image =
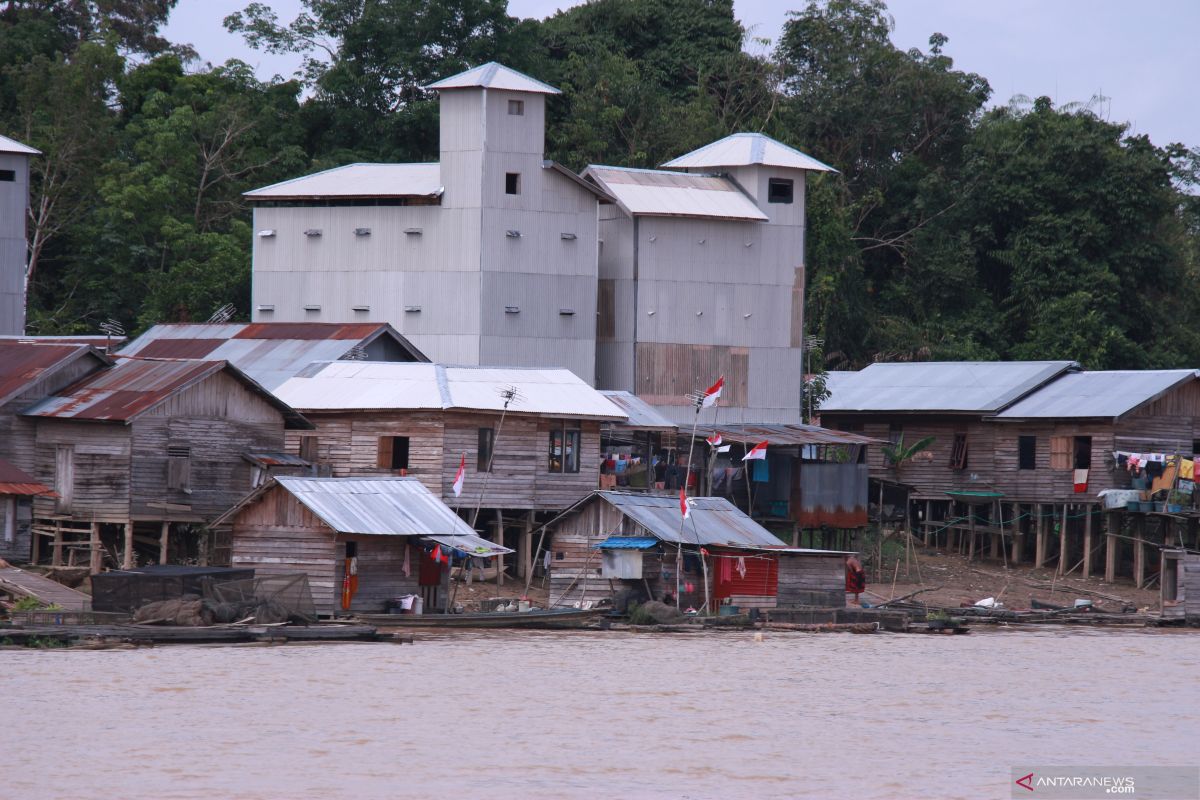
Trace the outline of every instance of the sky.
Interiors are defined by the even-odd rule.
[[[1194,33],[1200,29],[1200,0],[962,0],[888,0],[888,10],[894,21],[893,41],[898,47],[927,49],[929,36],[936,31],[950,37],[943,52],[954,59],[957,68],[982,74],[993,88],[992,104],[1004,104],[1017,95],[1050,97],[1057,105],[1106,98],[1092,109],[1107,120],[1130,123],[1132,133],[1146,134],[1159,146],[1176,141],[1200,147],[1200,51]],[[234,56],[254,66],[261,79],[277,74],[290,77],[300,62],[295,55],[276,56],[249,49],[240,37],[224,31],[223,17],[246,6],[249,0],[179,0],[164,32],[168,40],[193,44],[203,60],[218,64]],[[735,0],[735,14],[752,36],[778,40],[789,8],[802,8],[806,0]],[[509,0],[509,13],[521,17],[543,17],[578,3],[559,0]],[[290,21],[301,7],[301,0],[267,0],[282,20]]]

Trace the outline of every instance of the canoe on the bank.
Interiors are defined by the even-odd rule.
[[[386,627],[421,628],[562,628],[577,627],[602,614],[607,613],[607,609],[580,610],[576,609],[550,609],[521,612],[501,612],[458,614],[356,614],[356,618],[364,623]]]

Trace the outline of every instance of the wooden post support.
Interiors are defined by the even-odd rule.
[[[1044,567],[1046,559],[1046,548],[1047,542],[1045,521],[1043,517],[1043,508],[1042,504],[1035,504],[1036,517],[1035,522],[1036,531],[1035,554],[1035,568],[1040,569]]]
[[[928,547],[931,527],[929,523],[932,523],[932,501],[926,500],[925,505],[924,524],[922,527],[922,542],[924,546]]]
[[[1020,564],[1022,552],[1024,544],[1024,532],[1025,526],[1020,514],[1020,503],[1014,503],[1012,506],[1012,529],[1013,539],[1011,547],[1011,556],[1010,560],[1012,565],[1016,566]]]
[[[133,555],[134,533],[133,521],[127,521],[124,525],[124,549],[122,561],[122,569],[128,570],[133,568],[134,564]]]
[[[991,548],[990,557],[994,560],[1001,560],[1001,549],[1003,546],[1003,537],[1002,533],[993,532],[991,535]],[[1001,532],[1003,530],[1003,523],[1002,525],[1003,515],[1002,504],[1000,500],[997,500],[995,506],[996,512],[996,519],[992,521],[993,528],[999,523]]]
[[[35,565],[39,563],[40,557],[40,540],[41,536],[35,524],[32,530],[31,543],[31,563]]]
[[[1082,571],[1082,578],[1089,579],[1091,572],[1092,551],[1093,543],[1093,525],[1092,521],[1093,513],[1093,509],[1090,505],[1085,507],[1086,513],[1084,531],[1084,541]]]
[[[519,567],[519,576],[523,579],[532,574],[532,540],[534,525],[534,511],[529,511],[526,517],[524,531],[522,532],[521,541]]]
[[[162,521],[159,546],[159,565],[168,563],[169,543],[169,539],[170,521]]]
[[[975,552],[976,537],[975,518],[975,507],[968,504],[967,509],[969,516],[969,561],[973,559]]]
[[[1139,514],[1135,520],[1134,527],[1134,538],[1133,575],[1136,588],[1142,588],[1145,580],[1145,554],[1144,549],[1145,515]]]
[[[800,547],[800,541],[801,531],[798,523],[793,522],[792,527],[792,534],[791,539],[793,547]]]
[[[1064,503],[1063,508],[1059,537],[1059,549],[1056,572],[1059,576],[1063,576],[1067,568],[1068,548],[1067,529],[1068,531],[1068,513],[1069,505]]]
[[[1117,512],[1111,512],[1106,515],[1106,541],[1105,564],[1105,581],[1109,583],[1115,582],[1116,575],[1119,539],[1118,534],[1120,529],[1121,517]]]
[[[100,523],[93,522],[91,525],[89,545],[89,574],[97,574],[102,571],[102,555],[100,535]]]
[[[52,566],[62,566],[63,539],[63,534],[61,522],[56,521],[55,525],[53,541],[52,562]]]
[[[501,546],[504,544],[504,530],[502,513],[500,509],[496,509],[496,518],[493,524],[493,542]],[[497,587],[502,587],[504,582],[504,555],[499,555],[495,557],[497,569],[497,574],[496,583]]]

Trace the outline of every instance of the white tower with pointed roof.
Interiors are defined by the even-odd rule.
[[[40,155],[40,151],[9,138],[0,135],[0,335],[23,335],[25,331],[26,307],[26,269],[28,261],[28,249],[26,229],[29,204],[29,164],[32,157]]]
[[[436,362],[474,365],[566,367],[590,384],[595,381],[595,324],[599,202],[608,199],[600,189],[544,157],[545,102],[557,89],[502,65],[491,62],[430,85],[440,97],[440,162],[432,164],[355,164],[266,187],[246,194],[255,207],[253,303],[255,321],[388,322]]]

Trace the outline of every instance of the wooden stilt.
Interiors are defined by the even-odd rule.
[[[994,560],[999,560],[1001,557],[1001,547],[1003,546],[1002,533],[997,533],[993,532],[991,535],[991,548],[990,557]],[[994,527],[998,522],[1003,532],[1003,517],[1001,501],[997,500],[995,506],[996,512],[996,519],[992,521]]]
[[[102,554],[100,536],[100,524],[95,522],[91,523],[89,546],[89,574],[98,574],[102,569]]]
[[[170,521],[162,521],[159,546],[159,564],[166,564],[168,561],[169,545],[169,537]]]
[[[1035,504],[1036,518],[1035,568],[1040,569],[1045,566],[1047,541],[1045,521],[1043,517],[1043,506],[1040,504]]]
[[[1024,544],[1024,537],[1025,523],[1020,517],[1020,503],[1012,503],[1013,537],[1010,560],[1013,566],[1020,565]]]
[[[1068,544],[1067,534],[1068,528],[1068,513],[1069,505],[1064,503],[1062,514],[1059,536],[1059,548],[1056,571],[1059,576],[1063,576],[1067,568]]]
[[[519,564],[519,577],[525,578],[532,573],[532,540],[534,525],[534,511],[529,511],[526,517],[524,531],[522,532],[521,545],[521,556]]]
[[[52,566],[62,566],[63,539],[63,534],[61,522],[56,521],[54,531],[52,557]]]
[[[1082,576],[1085,580],[1090,577],[1091,569],[1093,538],[1093,523],[1092,525],[1093,510],[1091,506],[1085,506],[1086,512],[1084,531],[1084,544],[1082,570]]]
[[[124,549],[122,561],[122,569],[132,569],[134,565],[133,551],[134,537],[134,527],[132,521],[127,521],[124,525]]]
[[[1106,515],[1106,540],[1105,563],[1105,581],[1109,583],[1115,583],[1119,542],[1118,537],[1122,517],[1117,513],[1111,512]]]
[[[499,545],[503,546],[504,530],[502,513],[500,509],[496,509],[496,518],[493,524],[494,525],[493,542]],[[495,559],[497,567],[497,574],[496,583],[497,587],[502,587],[504,583],[504,555],[497,555]]]
[[[37,565],[40,560],[40,541],[41,537],[36,528],[33,529],[31,539],[31,563]]]

